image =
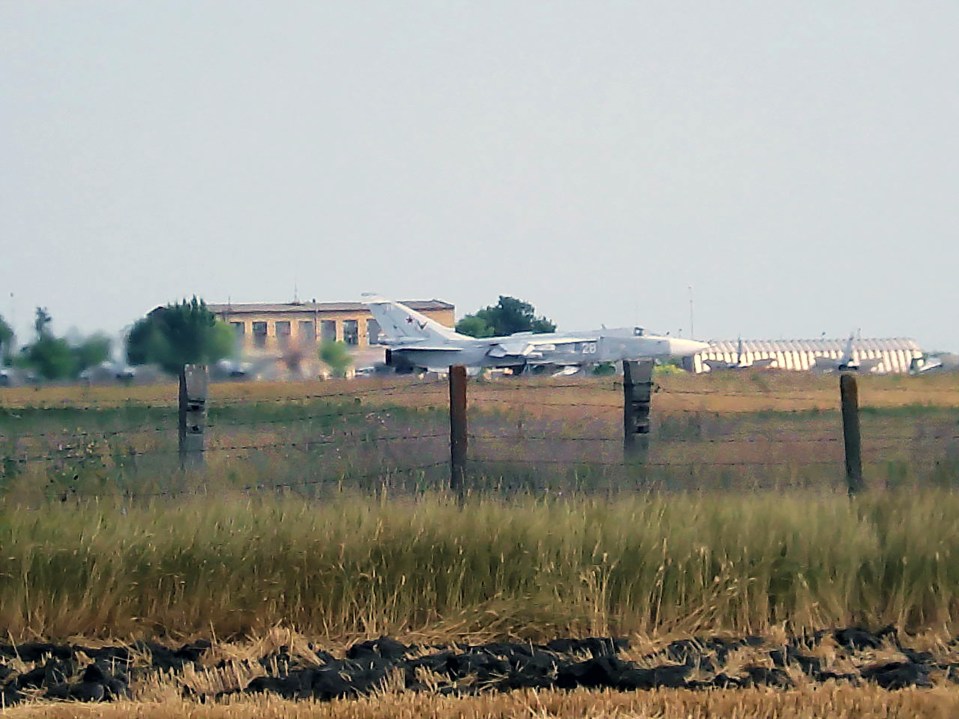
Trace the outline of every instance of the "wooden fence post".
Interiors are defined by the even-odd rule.
[[[860,419],[858,409],[858,389],[856,376],[849,373],[842,373],[840,378],[841,408],[845,457],[845,468],[848,492],[851,497],[863,490],[864,484],[862,472]]]
[[[460,494],[464,494],[468,442],[467,429],[467,375],[465,366],[458,365],[449,367],[450,421],[450,489]]]
[[[208,385],[207,369],[205,365],[186,365],[180,370],[179,381],[179,400],[178,423],[180,466],[182,470],[190,470],[201,469],[204,464],[204,435],[206,420],[206,404]]]
[[[641,461],[645,460],[649,445],[650,422],[649,417],[652,387],[653,360],[631,361],[623,360],[624,378],[624,453],[627,458]]]

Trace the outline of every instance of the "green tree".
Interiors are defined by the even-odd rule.
[[[41,377],[51,380],[67,379],[76,375],[78,371],[75,356],[73,350],[65,339],[54,337],[48,333],[44,333],[36,342],[23,349],[23,355],[26,365],[36,370]]]
[[[74,378],[86,368],[107,360],[110,354],[110,339],[101,334],[95,334],[85,339],[80,339],[74,343],[54,335],[51,330],[52,317],[46,308],[37,307],[34,324],[36,335],[35,341],[22,349],[15,362],[20,367],[32,369],[41,377],[51,380],[58,380]]]
[[[352,362],[352,358],[346,344],[341,341],[326,341],[320,344],[318,351],[319,359],[330,368],[332,376],[340,378],[345,377],[348,369]]]
[[[462,334],[477,338],[490,337],[494,335],[493,329],[483,318],[476,315],[466,315],[456,323],[456,331]]]
[[[496,305],[486,307],[471,315],[466,315],[457,325],[457,331],[476,337],[501,336],[522,332],[546,333],[555,331],[555,324],[544,316],[536,316],[534,307],[530,303],[508,296],[500,296]],[[472,334],[475,332],[489,332],[486,334]]]
[[[36,307],[34,327],[36,335],[38,340],[51,336],[49,325],[52,323],[52,317],[49,313],[46,308],[40,307]]]
[[[54,337],[50,329],[52,318],[46,308],[36,307],[34,326],[36,338],[33,343],[23,348],[17,362],[19,366],[35,370],[41,377],[51,380],[68,379],[77,373],[75,358],[69,343],[64,339]]]
[[[127,338],[126,350],[128,362],[134,365],[155,363],[171,374],[180,374],[185,364],[211,364],[230,355],[234,347],[234,335],[229,325],[218,320],[208,309],[204,301],[194,296],[190,301],[185,300],[156,309],[135,323]]]
[[[109,359],[111,352],[111,340],[103,334],[94,334],[72,347],[77,373],[81,372],[86,369],[97,365]]]
[[[13,348],[14,332],[12,327],[0,315],[0,366],[6,365],[10,365]]]

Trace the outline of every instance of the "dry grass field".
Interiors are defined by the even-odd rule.
[[[402,694],[320,703],[305,701],[293,702],[273,698],[249,699],[223,705],[203,705],[178,699],[154,702],[129,702],[96,706],[39,704],[9,710],[3,714],[13,719],[116,719],[131,717],[146,719],[438,719],[504,719],[512,717],[606,719],[707,719],[720,717],[734,719],[916,719],[952,719],[959,714],[959,691],[948,689],[887,691],[872,687],[828,686],[816,688],[776,691],[764,689],[726,690],[705,693],[682,690],[657,690],[635,693],[602,692],[581,690],[566,692],[542,692],[528,691],[455,698]]]
[[[711,375],[665,374],[655,378],[661,392],[655,398],[657,412],[740,412],[822,410],[836,409],[838,399],[837,376],[794,372],[745,371]],[[301,401],[306,397],[354,396],[359,391],[363,402],[374,406],[384,395],[389,403],[446,405],[445,380],[381,379],[286,382],[224,382],[211,385],[210,403],[246,401]],[[547,408],[574,405],[621,407],[616,378],[520,378],[470,382],[470,398],[481,402],[507,400],[530,410],[547,400]],[[175,382],[140,386],[44,386],[0,390],[0,407],[13,408],[34,407],[95,406],[99,407],[138,404],[175,406],[177,393]],[[861,376],[860,402],[864,406],[880,408],[917,406],[959,408],[959,382],[954,374],[920,376]],[[417,392],[404,391],[412,384],[422,385]],[[548,399],[540,389],[548,387]]]

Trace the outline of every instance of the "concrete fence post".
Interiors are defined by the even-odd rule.
[[[642,461],[646,459],[649,443],[650,422],[649,418],[652,389],[652,373],[654,364],[652,360],[630,361],[623,361],[624,381],[624,454],[627,459]]]
[[[206,421],[206,403],[208,388],[208,378],[206,365],[186,365],[180,371],[179,380],[178,426],[180,467],[183,471],[201,469],[204,465],[204,436]]]

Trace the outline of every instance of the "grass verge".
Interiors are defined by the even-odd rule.
[[[293,498],[257,499],[209,496],[145,505],[90,503],[25,510],[7,506],[0,513],[0,626],[14,638],[186,636],[198,633],[223,637],[261,631],[282,623],[309,634],[330,637],[424,632],[460,636],[477,633],[538,639],[564,635],[711,630],[758,632],[781,624],[794,631],[807,627],[894,623],[910,631],[952,624],[959,596],[959,494],[933,488],[919,492],[874,494],[851,502],[842,495],[817,493],[691,494],[548,499],[471,499],[463,508],[440,494],[415,499],[361,498],[344,494],[324,503]]]

